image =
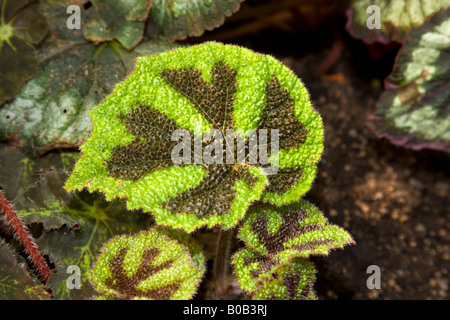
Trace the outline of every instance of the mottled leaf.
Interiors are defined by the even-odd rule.
[[[288,257],[295,256],[307,258],[311,255],[327,255],[330,250],[343,247],[354,242],[350,234],[341,228],[333,224],[329,224],[327,220],[317,208],[308,202],[302,200],[296,203],[279,207],[268,205],[261,205],[251,210],[246,216],[243,224],[237,236],[244,241],[247,246],[260,253],[271,257],[278,256]]]
[[[259,284],[258,290],[253,294],[252,298],[255,300],[317,300],[318,298],[313,288],[316,277],[315,276],[316,270],[312,262],[305,259],[295,259],[290,263],[278,266],[272,270],[272,275],[270,280],[266,280]]]
[[[356,38],[361,39],[370,44],[376,42],[387,43],[391,41],[403,42],[411,28],[422,25],[430,15],[442,9],[450,6],[450,0],[435,0],[431,1],[427,0],[355,0],[348,12],[348,19],[346,29]],[[367,24],[371,25],[375,23],[375,19],[380,19],[380,28],[369,28]],[[371,8],[374,5],[379,8],[379,14]]]
[[[439,12],[423,25],[411,30],[406,41],[397,58],[393,72],[386,80],[386,88],[379,100],[376,113],[371,118],[370,125],[379,136],[388,138],[394,144],[418,150],[424,148],[442,150],[450,152],[450,8]]]
[[[50,299],[50,295],[36,279],[32,278],[27,270],[25,261],[18,262],[14,254],[4,242],[0,241],[0,300],[46,300]]]
[[[57,273],[52,276],[47,285],[54,289],[54,299],[89,299],[93,293],[93,289],[89,281],[89,271],[96,256],[102,245],[112,237],[120,234],[137,232],[146,229],[151,222],[148,216],[134,212],[127,212],[123,201],[117,201],[106,202],[101,195],[84,192],[67,194],[62,188],[68,174],[58,171],[51,171],[42,174],[39,182],[21,195],[16,198],[14,206],[20,218],[28,224],[33,223],[41,223],[43,227],[43,233],[36,241],[41,251],[49,255],[51,260],[57,264],[58,268]],[[81,289],[70,289],[67,282],[69,276],[68,267],[73,265],[80,268],[81,276]]]
[[[0,0],[0,105],[14,97],[24,83],[36,74],[38,66],[36,51],[33,45],[39,43],[43,38],[47,31],[47,22],[44,16],[40,14],[35,1],[29,0]]]
[[[82,35],[82,30],[68,29],[65,22],[68,17],[66,11],[70,2],[45,1],[41,6],[42,13],[48,18],[51,34],[41,46],[38,56],[40,67],[36,76],[24,86],[15,100],[3,107],[0,111],[0,139],[7,139],[24,148],[30,153],[40,154],[57,147],[70,147],[79,146],[89,135],[92,125],[88,115],[87,110],[98,103],[111,92],[115,84],[123,79],[135,66],[136,57],[164,51],[179,45],[144,40],[132,51],[128,51],[116,41],[109,42],[96,45],[90,42],[86,42]]]
[[[133,48],[142,40],[144,33],[145,20],[147,19],[148,13],[153,0],[135,0],[131,1],[119,0],[103,0],[101,1],[92,1],[92,6],[89,10],[86,22],[82,29],[84,37],[88,40],[96,43],[113,40],[118,40],[123,46],[129,50]]]
[[[174,0],[170,1],[164,0],[153,0],[153,5],[149,15],[149,19],[147,25],[147,30],[151,37],[165,39],[170,41],[183,39],[187,37],[202,35],[205,30],[211,30],[223,24],[225,18],[231,15],[239,9],[240,3],[244,0]]]
[[[197,258],[193,259],[186,244],[185,240],[183,244],[173,239],[169,238],[163,230],[158,228],[130,236],[117,237],[109,241],[102,249],[91,272],[91,280],[97,291],[101,293],[95,299],[112,299],[129,300],[140,299],[163,300],[181,300],[190,299],[196,292],[197,287],[205,271],[204,262],[204,257],[197,254]],[[200,253],[199,248],[193,250]],[[190,246],[196,245],[190,242]]]
[[[81,147],[83,153],[65,187],[70,190],[87,188],[104,192],[107,199],[119,197],[127,198],[128,209],[141,208],[154,214],[159,224],[180,228],[190,232],[204,225],[211,227],[219,224],[226,229],[234,226],[244,215],[250,203],[261,198],[277,204],[296,201],[310,188],[323,148],[323,128],[320,115],[312,108],[307,91],[300,80],[286,67],[270,56],[258,54],[241,47],[210,42],[138,59],[137,70],[116,87],[113,93],[89,112],[94,125],[91,137]],[[251,131],[260,133],[263,129],[278,129],[280,151],[275,150],[272,138],[255,148],[250,142]],[[268,149],[268,161],[249,161],[252,150],[261,150],[264,146]],[[185,161],[176,162],[172,154],[181,144]],[[185,130],[182,142],[173,136],[175,129]],[[207,163],[207,150],[212,150],[209,155],[215,160]],[[269,167],[279,169],[276,174],[270,175]],[[273,183],[263,195],[263,190],[269,181]],[[217,139],[213,134],[218,134],[223,140]]]

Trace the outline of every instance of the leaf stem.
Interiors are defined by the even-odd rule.
[[[15,233],[24,247],[34,265],[37,269],[44,282],[47,283],[51,275],[51,271],[45,260],[39,250],[33,239],[25,226],[17,215],[12,207],[2,192],[0,190],[0,207]]]
[[[231,244],[234,234],[234,228],[227,230],[221,230],[219,234],[215,257],[214,261],[213,272],[213,276],[216,282],[216,285],[222,293],[225,291],[227,286],[227,277],[230,263],[229,258],[230,254]]]

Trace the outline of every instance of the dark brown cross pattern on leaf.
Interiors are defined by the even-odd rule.
[[[177,145],[177,141],[171,141],[172,132],[178,128],[175,122],[164,114],[157,111],[146,106],[140,105],[139,107],[130,111],[126,116],[121,114],[121,119],[125,120],[124,122],[126,129],[136,137],[131,144],[116,147],[113,151],[110,158],[106,163],[111,176],[126,180],[137,180],[146,174],[150,172],[163,169],[172,166],[171,151]]]
[[[173,166],[182,166],[187,164],[174,164],[171,158],[172,149],[179,143],[170,139],[173,131],[178,128],[174,120],[162,113],[147,106],[141,106],[122,116],[126,129],[136,137],[130,144],[116,147],[112,152],[111,157],[106,163],[110,175],[117,178],[136,181],[147,174]],[[162,70],[160,75],[173,89],[188,99],[211,125],[222,132],[223,137],[226,137],[226,129],[234,129],[233,106],[238,84],[236,78],[238,72],[220,60],[211,69],[211,83],[206,82],[203,78],[200,70],[192,68]],[[248,172],[248,167],[244,165],[236,165],[237,155],[237,143],[234,143],[234,164],[226,164],[226,139],[223,139],[222,155],[224,164],[214,163],[209,165],[202,163],[207,172],[198,186],[191,188],[171,198],[161,205],[174,214],[193,213],[199,217],[225,214],[231,209],[236,193],[234,186],[236,181],[244,179],[252,189],[257,179]],[[287,90],[283,89],[276,77],[272,77],[266,88],[266,105],[262,114],[258,129],[278,129],[280,133],[280,147],[287,148],[298,147],[305,139],[307,131],[295,117],[295,104]],[[269,181],[273,184],[268,190],[272,192],[283,193],[298,182],[302,175],[301,167],[279,169],[277,174],[269,176]],[[245,144],[245,154],[248,154],[248,138]],[[202,147],[210,142],[203,138]],[[191,145],[191,155],[196,149]]]
[[[170,268],[173,263],[173,260],[169,260],[158,266],[153,266],[154,259],[159,255],[160,251],[155,248],[150,248],[144,251],[142,262],[135,274],[129,277],[123,267],[124,259],[128,250],[127,248],[123,248],[119,252],[112,260],[110,263],[110,269],[112,277],[105,280],[105,285],[114,290],[119,294],[111,297],[122,300],[129,300],[133,298],[142,297],[157,300],[169,300],[172,296],[180,287],[180,281],[154,289],[148,289],[144,291],[137,288],[140,282],[161,271],[161,270]]]
[[[302,210],[298,211],[290,211],[286,212],[281,215],[282,222],[276,233],[271,233],[268,229],[268,219],[265,213],[254,220],[251,226],[253,231],[257,236],[260,242],[267,250],[267,255],[275,255],[285,249],[284,245],[288,240],[296,238],[302,234],[316,230],[321,230],[322,226],[315,224],[309,224],[305,226],[301,226],[301,222],[307,217],[305,211]],[[300,251],[311,248],[317,245],[323,244],[324,242],[318,240],[295,246],[295,249]]]
[[[302,270],[295,270],[289,269],[288,273],[284,275],[282,280],[283,284],[286,288],[287,292],[285,293],[287,294],[286,299],[288,300],[306,300],[309,296],[312,290],[314,291],[313,287],[313,283],[308,279],[305,287],[300,289],[300,281],[302,277]],[[275,300],[284,299],[284,297],[278,297],[273,294],[266,300]],[[300,297],[297,299],[296,297],[299,290],[301,290]],[[277,273],[275,273],[277,278],[279,277]]]
[[[294,300],[298,289],[301,278],[301,271],[295,270],[297,271],[291,270],[288,271],[290,272],[285,275],[284,274],[283,280],[284,284],[287,289],[287,295],[289,300]]]
[[[161,76],[177,91],[187,98],[208,121],[225,135],[225,129],[233,129],[233,116],[232,118],[234,100],[237,88],[236,78],[237,72],[233,69],[223,62],[218,62],[211,68],[211,84],[209,84],[201,77],[201,71],[193,68],[177,70],[173,69],[161,71]]]

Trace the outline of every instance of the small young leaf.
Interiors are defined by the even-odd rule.
[[[154,38],[161,38],[171,41],[184,39],[188,36],[199,36],[203,34],[205,30],[211,30],[221,25],[224,21],[224,19],[239,9],[241,0],[175,0],[170,2],[162,0],[153,0],[153,5],[150,11],[149,19],[147,29],[149,34]]]
[[[43,38],[47,31],[47,22],[44,16],[39,13],[38,6],[34,1],[26,0],[0,0],[0,105],[14,97],[25,82],[36,74],[38,65],[35,49],[33,45],[39,43]]]
[[[296,203],[280,207],[276,207],[271,205],[262,205],[255,208],[249,212],[245,218],[244,223],[239,232],[238,237],[244,241],[246,245],[261,254],[271,257],[290,257],[295,256],[307,258],[311,255],[327,255],[331,249],[341,248],[346,245],[354,243],[352,237],[343,229],[335,225],[329,224],[327,220],[323,215],[316,207],[304,200],[302,200]]]
[[[346,28],[356,38],[361,39],[370,44],[376,42],[387,43],[391,41],[403,42],[411,28],[422,25],[428,17],[442,9],[450,6],[450,0],[435,0],[431,1],[425,0],[358,0],[353,2],[351,9],[348,12],[348,20]],[[369,28],[368,23],[375,23],[374,19],[379,19],[380,29],[376,28]],[[380,9],[378,17],[376,11],[367,11],[371,5],[376,5]]]
[[[197,260],[191,257],[188,247],[170,238],[160,229],[154,229],[135,235],[117,237],[109,241],[102,249],[91,272],[91,280],[96,290],[102,293],[95,299],[122,299],[126,300],[139,299],[164,300],[186,300],[191,298],[195,292],[205,270],[203,257],[201,264],[197,253]],[[193,250],[199,252],[197,248]]]
[[[259,286],[258,290],[252,296],[253,300],[317,300],[318,298],[313,288],[313,285],[316,279],[315,275],[316,270],[312,262],[305,259],[298,258],[289,263],[278,266],[272,270],[272,279],[263,281]]]
[[[136,0],[130,1],[104,0],[102,1],[93,1],[93,5],[89,10],[86,24],[82,27],[84,37],[88,40],[97,43],[116,39],[128,50],[134,48],[142,39],[144,32],[145,21],[153,0]]]
[[[421,26],[411,30],[397,58],[393,73],[386,79],[386,89],[380,98],[377,111],[371,119],[370,125],[380,137],[385,137],[395,144],[417,150],[424,148],[442,150],[450,152],[450,14],[450,8],[437,13]]]
[[[268,256],[264,256],[253,250],[248,248],[245,248],[238,251],[233,255],[232,260],[233,269],[237,277],[238,282],[241,288],[242,289],[248,292],[254,292],[258,289],[258,284],[265,279],[270,279],[272,274],[272,270],[277,266],[283,263],[288,263],[288,260],[281,262],[278,258],[274,259]]]
[[[320,115],[311,107],[308,93],[299,79],[286,67],[270,56],[258,54],[241,47],[210,42],[201,45],[177,49],[161,54],[139,58],[136,70],[124,81],[116,86],[114,92],[89,112],[94,125],[91,137],[81,147],[83,153],[65,187],[67,191],[86,188],[104,192],[107,199],[126,196],[129,209],[141,208],[154,214],[159,224],[180,228],[190,232],[202,226],[222,225],[225,229],[236,225],[252,202],[261,198],[278,204],[296,201],[310,188],[323,148],[323,128]],[[266,175],[267,164],[249,162],[247,153],[244,162],[237,162],[239,150],[231,148],[232,162],[227,162],[226,147],[215,154],[224,161],[208,164],[203,161],[195,162],[196,157],[204,155],[195,148],[199,133],[204,135],[200,143],[202,152],[210,146],[208,136],[213,130],[228,138],[228,131],[232,130],[244,141],[246,151],[250,150],[248,130],[279,129],[280,150],[274,154],[269,151],[269,164],[279,169],[275,175]],[[195,137],[186,144],[189,162],[175,163],[171,154],[179,142],[174,142],[172,136],[175,129],[185,129],[188,138]],[[270,139],[266,148],[271,150],[274,142]],[[269,181],[272,185],[262,194]],[[275,164],[276,155],[280,161]]]

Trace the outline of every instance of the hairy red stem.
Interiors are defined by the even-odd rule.
[[[4,213],[8,221],[12,227],[15,233],[24,247],[34,265],[38,271],[45,283],[50,279],[51,271],[45,260],[39,250],[33,239],[28,232],[27,229],[20,219],[16,214],[14,210],[6,198],[0,190],[0,207]]]

